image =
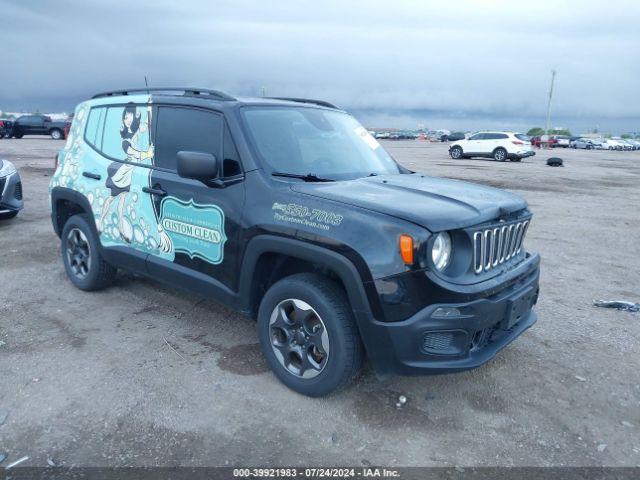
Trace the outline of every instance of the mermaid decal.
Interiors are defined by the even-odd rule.
[[[112,204],[117,201],[117,229],[122,240],[129,245],[134,239],[134,227],[132,223],[133,218],[127,212],[135,211],[134,205],[138,199],[138,194],[131,195],[131,188],[132,180],[137,168],[135,164],[153,165],[154,147],[149,134],[150,129],[152,110],[151,106],[147,107],[147,119],[146,123],[141,123],[141,116],[134,103],[129,103],[123,108],[120,133],[122,149],[126,156],[125,161],[133,163],[112,162],[107,169],[107,179],[105,185],[110,192],[110,196],[105,199],[97,228],[102,231]],[[155,218],[158,236],[157,248],[164,253],[170,253],[173,248],[169,237]]]

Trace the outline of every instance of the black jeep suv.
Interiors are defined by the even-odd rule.
[[[417,374],[461,371],[482,365],[537,321],[532,308],[538,297],[539,255],[525,251],[523,242],[532,217],[524,199],[497,189],[415,173],[399,165],[353,117],[327,102],[292,98],[235,98],[214,90],[184,88],[128,90],[100,94],[77,107],[69,138],[51,182],[52,222],[62,244],[62,259],[70,280],[84,291],[107,287],[120,267],[215,299],[256,319],[263,352],[275,375],[290,388],[310,396],[324,395],[347,383],[358,372],[365,356],[379,374]]]

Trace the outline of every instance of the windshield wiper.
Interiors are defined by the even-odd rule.
[[[309,173],[310,174],[299,174],[279,172],[272,172],[272,176],[280,177],[293,178],[300,179],[306,182],[333,182],[336,180],[326,178],[318,177],[317,175]]]

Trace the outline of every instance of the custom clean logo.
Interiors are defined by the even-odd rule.
[[[167,197],[161,202],[160,223],[172,241],[175,252],[185,253],[192,258],[197,257],[213,264],[218,264],[223,261],[224,245],[227,239],[223,229],[225,220],[223,211],[217,205],[202,205],[194,203],[192,199],[186,202],[174,197]]]
[[[216,244],[222,243],[222,236],[220,232],[206,227],[191,224],[168,218],[162,220],[162,225],[166,231],[188,236],[192,238]]]

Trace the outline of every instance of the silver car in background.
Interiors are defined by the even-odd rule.
[[[6,160],[0,159],[0,220],[12,218],[16,216],[19,211],[23,208],[23,196],[21,178],[15,166],[10,162]]]

